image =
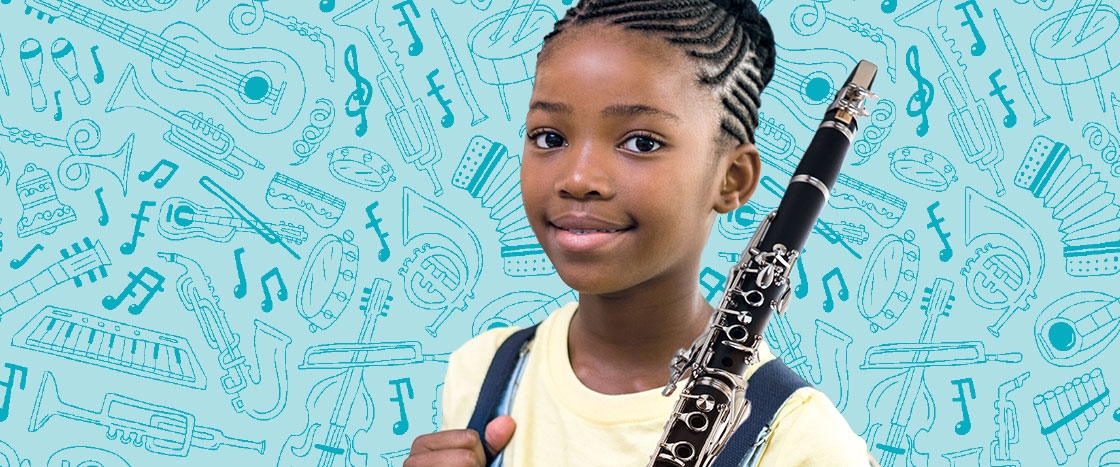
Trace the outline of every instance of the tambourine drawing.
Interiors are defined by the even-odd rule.
[[[343,312],[353,295],[358,271],[358,247],[353,243],[354,235],[352,231],[346,230],[341,238],[332,234],[327,234],[316,243],[305,266],[298,284],[296,306],[301,316],[309,322],[309,330],[313,332],[330,327]]]
[[[859,311],[871,324],[871,331],[874,332],[891,327],[901,316],[913,298],[916,289],[920,252],[915,242],[916,234],[911,230],[907,230],[902,237],[891,234],[886,235],[876,246],[872,253],[862,276],[858,290],[856,303]]]

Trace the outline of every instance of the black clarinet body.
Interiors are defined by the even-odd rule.
[[[793,175],[778,207],[763,220],[727,278],[724,294],[706,330],[689,349],[680,349],[670,364],[671,377],[662,395],[669,396],[683,378],[688,378],[655,452],[651,457],[649,467],[709,467],[736,428],[750,415],[750,403],[745,398],[746,383],[744,377],[747,368],[759,360],[758,353],[767,323],[774,312],[783,313],[791,300],[790,273],[821,212],[836,181],[857,127],[856,116],[868,116],[862,102],[873,93],[869,91],[878,68],[870,62],[860,61],[837,94]]]

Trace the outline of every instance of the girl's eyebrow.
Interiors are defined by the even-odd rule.
[[[606,119],[624,117],[632,117],[641,115],[654,117],[668,120],[681,121],[679,117],[672,113],[650,106],[642,104],[615,104],[604,108],[601,112],[602,117]],[[573,112],[569,105],[563,103],[543,101],[533,101],[530,106],[530,111],[542,111],[548,113],[556,113],[569,114]]]

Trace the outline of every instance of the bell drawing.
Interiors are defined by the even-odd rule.
[[[76,220],[76,215],[72,207],[64,204],[58,199],[55,185],[48,172],[33,163],[28,163],[25,167],[23,173],[17,180],[17,193],[23,209],[22,215],[17,227],[17,237],[24,238],[39,233],[48,235],[54,233],[57,227]]]

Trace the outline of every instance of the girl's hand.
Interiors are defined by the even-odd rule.
[[[418,436],[412,444],[409,457],[404,462],[404,467],[486,467],[484,449],[476,431],[469,429],[449,430]],[[490,449],[490,454],[495,455],[507,446],[516,428],[516,422],[507,415],[502,415],[491,421],[486,427],[485,434],[486,442]]]

